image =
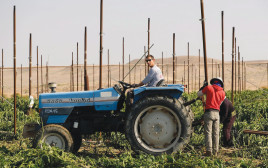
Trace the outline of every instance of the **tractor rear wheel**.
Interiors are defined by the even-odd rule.
[[[164,153],[170,153],[175,152],[182,149],[189,142],[192,131],[191,132],[191,127],[192,123],[191,116],[186,109],[178,100],[163,96],[156,97],[148,97],[141,100],[132,106],[129,112],[127,119],[125,128],[127,138],[133,150],[138,153],[143,152],[155,155],[158,155]]]
[[[40,129],[37,134],[35,138],[33,143],[33,147],[37,147],[38,146],[42,147],[42,144],[45,143],[50,146],[54,146],[58,148],[62,149],[66,152],[72,152],[73,148],[73,140],[71,135],[69,131],[64,127],[60,125],[53,124],[49,124]]]

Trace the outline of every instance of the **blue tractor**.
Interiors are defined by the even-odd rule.
[[[181,96],[184,91],[184,86],[179,84],[175,85],[165,85],[154,87],[146,87],[132,88],[133,86],[120,80],[119,83],[110,88],[100,89],[101,90],[61,93],[48,93],[39,95],[39,107],[40,117],[42,121],[42,125],[28,125],[28,127],[35,127],[27,130],[31,130],[31,136],[34,137],[33,146],[36,147],[44,142],[49,145],[57,147],[69,152],[77,152],[81,146],[82,140],[82,135],[89,135],[99,131],[104,132],[114,132],[118,131],[125,134],[133,150],[138,153],[143,152],[155,155],[163,153],[171,153],[180,150],[189,142],[192,132],[193,113],[189,108],[184,106]],[[25,131],[23,135],[29,136],[29,132]]]

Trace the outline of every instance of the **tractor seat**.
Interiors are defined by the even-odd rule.
[[[165,80],[163,79],[161,79],[156,85],[156,87],[164,86],[165,84],[164,85]]]

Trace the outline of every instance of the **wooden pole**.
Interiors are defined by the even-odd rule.
[[[150,55],[150,18],[148,18],[148,55]],[[149,72],[149,65],[147,68],[147,72]]]
[[[4,91],[4,85],[3,80],[4,82],[4,72],[3,74],[4,66],[4,57],[3,48],[2,51],[2,89],[1,87],[2,91],[2,101],[3,103]]]
[[[186,70],[185,64],[185,60],[184,63],[184,75],[183,79],[184,83],[183,82],[184,86],[186,82],[185,81],[185,76],[186,78],[185,73],[185,68]]]
[[[175,84],[175,33],[173,33],[173,84]]]
[[[48,70],[48,61],[46,64],[46,92],[48,92],[48,79],[49,81],[48,77],[49,79]]]
[[[189,77],[190,69],[189,71],[190,66],[189,68],[190,64],[189,66],[189,59],[190,61],[189,56],[189,41],[188,44],[188,87],[187,85],[188,89],[188,95],[189,93],[190,88],[189,81]]]
[[[123,70],[122,69],[123,72],[122,81],[124,81],[124,36],[123,39],[123,51],[122,62],[123,68],[122,66]]]
[[[38,65],[38,45],[37,47],[37,100],[39,97],[39,77],[38,68],[39,70]]]
[[[231,88],[231,98],[233,105],[234,103],[234,55],[235,41],[235,27],[233,27],[232,43],[232,73],[231,77],[232,75]]]
[[[22,63],[21,65],[21,99],[22,97]]]
[[[204,55],[203,53],[204,57],[204,66],[205,74],[204,72],[205,76],[205,81],[208,81],[207,65],[207,60],[206,45],[206,40],[205,29],[204,14],[203,0],[199,0],[201,1],[201,15],[202,27],[203,43],[203,49]]]
[[[81,92],[83,89],[83,85],[82,87],[83,81],[82,83],[83,80],[82,79],[83,69],[82,71],[83,68],[81,64],[80,70],[81,76],[80,74],[81,78]]]
[[[247,82],[246,75],[246,62],[244,62],[244,75],[245,75],[244,79],[245,85],[244,83],[245,90],[247,90],[246,86]]]
[[[238,47],[238,91],[240,94],[241,90],[241,82],[240,69],[240,56],[239,45]]]
[[[192,63],[192,76],[191,74],[192,78],[192,83],[191,81],[192,87],[192,91],[191,89],[192,93],[194,89],[194,79],[193,75],[194,77],[193,72],[194,71],[193,68],[194,67]]]
[[[222,25],[221,23],[222,27],[222,79],[224,84],[224,11],[221,11],[221,17]]]
[[[199,87],[197,88],[200,88],[200,67],[201,69],[200,64],[200,59],[201,61],[200,56],[200,48],[199,51]]]
[[[16,115],[17,117],[16,108],[16,8],[14,5],[13,20],[13,51],[14,57],[13,55],[14,62],[14,66],[13,64],[14,68],[14,135],[16,135]]]
[[[79,77],[78,64],[79,63],[78,58],[78,41],[77,44],[77,91],[79,91],[79,86],[78,85],[79,81]]]
[[[31,73],[32,65],[32,37],[30,33],[29,46],[29,98],[31,95],[31,91],[32,77],[32,71]]]
[[[89,90],[89,83],[87,73],[87,27],[85,27],[84,43],[84,89],[85,91]]]
[[[242,58],[242,62],[241,66],[242,64],[241,70],[242,68],[242,76],[241,74],[242,80],[241,79],[242,88],[242,92],[244,89],[244,65],[243,56]]]
[[[42,86],[41,90],[42,88],[41,92],[44,93],[43,84],[43,73],[42,60],[42,54],[41,57],[41,86]]]
[[[100,0],[100,54],[99,69],[99,88],[102,88],[102,57],[103,49],[102,45],[103,33],[103,0]]]
[[[237,70],[236,63],[237,65],[236,56],[237,58],[236,49],[236,37],[235,40],[235,64],[234,75],[235,83],[234,81],[235,84],[234,91],[236,95],[237,87],[237,79],[236,81],[237,77]]]

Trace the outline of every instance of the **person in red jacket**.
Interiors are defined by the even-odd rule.
[[[234,122],[236,118],[236,114],[235,109],[233,105],[229,99],[227,98],[226,97],[220,107],[220,120],[222,124],[223,122],[223,138],[222,136],[223,142],[223,146],[228,147],[230,147],[234,145],[231,137],[231,130]]]
[[[204,119],[205,140],[206,144],[206,156],[211,156],[212,154],[217,155],[219,148],[219,127],[220,119],[219,115],[220,107],[221,103],[224,101],[225,97],[225,93],[223,89],[223,82],[221,78],[212,78],[210,81],[210,85],[205,84],[199,91],[197,94],[200,97],[204,95],[206,95],[206,101]]]

